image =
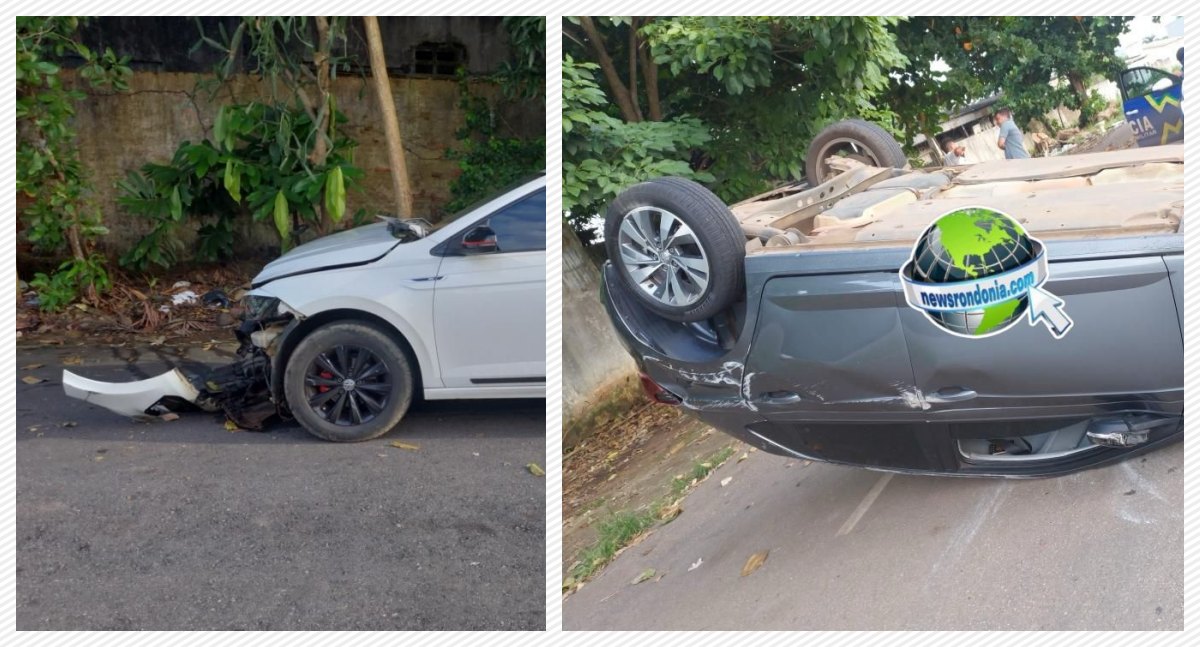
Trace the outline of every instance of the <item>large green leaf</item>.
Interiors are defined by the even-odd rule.
[[[170,198],[170,214],[173,219],[178,221],[182,219],[182,201],[180,193],[180,188],[177,184],[173,189]]]
[[[241,201],[240,187],[241,183],[241,168],[239,164],[235,164],[233,160],[227,160],[224,176],[224,186],[232,198],[237,202]]]
[[[343,173],[340,166],[336,166],[326,174],[325,197],[325,206],[331,220],[335,223],[339,223],[343,218],[346,208],[346,197]]]
[[[290,232],[291,226],[287,199],[281,189],[275,194],[273,212],[274,222],[281,238],[286,242]]]

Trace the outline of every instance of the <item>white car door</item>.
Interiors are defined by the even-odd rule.
[[[545,195],[544,187],[476,221],[446,243],[434,296],[435,342],[444,386],[448,389],[480,390],[474,395],[486,395],[486,390],[505,391],[505,395],[538,395],[544,391],[546,370],[545,365],[546,330],[545,234],[546,226]]]

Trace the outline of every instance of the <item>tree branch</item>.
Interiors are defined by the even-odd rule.
[[[603,39],[591,17],[580,16],[580,25],[587,36],[625,121],[633,123],[641,121],[633,104],[629,91],[618,75],[613,60],[606,50]]]

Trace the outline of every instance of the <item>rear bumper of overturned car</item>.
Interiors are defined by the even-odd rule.
[[[1183,439],[1183,391],[1136,395],[1123,399],[1103,398],[1085,406],[1028,406],[1018,410],[1006,409],[977,410],[953,419],[933,419],[919,409],[899,413],[882,411],[850,418],[831,413],[807,418],[802,414],[767,416],[745,398],[738,347],[719,357],[716,350],[690,346],[676,324],[649,319],[629,300],[611,272],[605,270],[602,282],[602,298],[617,335],[651,385],[672,395],[682,408],[711,426],[764,451],[783,456],[908,474],[1027,478],[1057,476],[1117,462]],[[1120,446],[1082,443],[1078,449],[1044,456],[992,456],[963,452],[963,443],[1006,434],[1017,436],[1031,429],[1049,429],[1074,424],[1090,430],[1127,417],[1153,417],[1157,424],[1135,444]]]

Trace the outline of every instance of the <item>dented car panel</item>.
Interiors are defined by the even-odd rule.
[[[713,320],[688,323],[669,321],[640,306],[610,262],[603,269],[604,302],[619,336],[645,375],[699,419],[766,451],[782,455],[905,473],[1021,477],[1054,475],[1116,461],[1180,439],[1183,433],[1182,244],[1182,147],[1161,148],[924,172],[889,172],[859,168],[812,189],[788,195],[767,194],[732,208],[747,235],[744,299]],[[1051,271],[1047,288],[1064,298],[1076,326],[1060,341],[1024,323],[985,341],[947,335],[906,304],[898,274],[918,233],[937,215],[965,204],[1000,201],[1048,248]],[[789,227],[799,235],[783,238],[777,233]]]

